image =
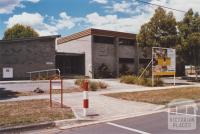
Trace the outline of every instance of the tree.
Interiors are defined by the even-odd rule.
[[[200,17],[198,13],[194,13],[192,9],[190,9],[185,15],[183,19],[183,20],[178,23],[178,34],[180,39],[180,43],[178,44],[177,45],[177,51],[179,55],[180,55],[182,59],[184,64],[193,65],[196,67],[196,70],[200,64]]]
[[[177,33],[176,24],[176,20],[172,12],[166,13],[166,11],[162,8],[160,7],[155,10],[155,14],[154,15],[149,22],[143,25],[142,26],[140,31],[138,35],[137,36],[137,40],[139,44],[139,46],[144,47],[150,47],[154,46],[161,47],[175,47],[177,40]]]
[[[21,38],[34,37],[38,37],[39,35],[34,29],[29,26],[25,26],[20,24],[17,24],[12,27],[6,30],[4,34],[3,40],[9,40]]]

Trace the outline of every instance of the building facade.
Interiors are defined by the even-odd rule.
[[[107,67],[111,74],[110,77],[119,77],[121,68],[125,65],[129,68],[129,70],[137,75],[139,67],[144,66],[148,64],[151,53],[147,54],[140,49],[137,45],[136,40],[136,34],[127,33],[121,32],[111,31],[96,29],[89,29],[69,36],[63,37],[57,39],[56,50],[56,54],[57,56],[56,61],[60,61],[60,64],[66,64],[65,68],[60,69],[63,74],[83,74],[92,78],[96,78],[101,70],[100,67]],[[63,58],[63,61],[59,60],[59,56]],[[61,70],[68,70],[67,73]],[[74,71],[73,68],[75,65],[76,69]],[[60,65],[63,67],[65,66]]]

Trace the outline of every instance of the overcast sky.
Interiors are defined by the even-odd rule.
[[[6,28],[12,27],[14,24],[19,23],[32,26],[41,36],[52,35],[59,34],[63,36],[71,34],[91,27],[127,32],[138,33],[141,25],[148,21],[153,15],[154,11],[157,7],[142,3],[140,3],[135,0],[0,0],[0,37],[1,39]],[[190,8],[192,8],[196,11],[200,12],[200,0],[142,0],[147,1],[152,3],[161,5],[181,10],[186,11]],[[178,21],[183,18],[184,13],[175,11],[173,11]]]

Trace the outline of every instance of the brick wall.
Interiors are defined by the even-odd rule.
[[[26,72],[33,71],[47,69],[51,69],[55,68],[55,38],[32,38],[34,39],[27,40],[7,41],[0,41],[0,79],[4,78],[3,77],[3,68],[5,67],[9,67],[13,68],[13,71],[14,79],[26,79],[30,76]]]

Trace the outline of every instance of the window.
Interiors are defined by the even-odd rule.
[[[120,38],[119,41],[119,45],[133,45],[131,46],[135,45],[136,41],[134,39],[130,39]]]
[[[114,38],[113,37],[99,36],[94,36],[94,42],[97,43],[111,44],[114,44]]]
[[[139,59],[139,63],[142,64],[147,64],[152,60],[150,59]]]
[[[132,58],[119,58],[119,63],[126,64],[134,63],[134,59]]]

